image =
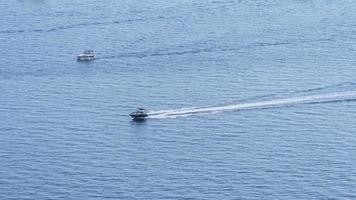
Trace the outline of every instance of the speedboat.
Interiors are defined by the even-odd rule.
[[[138,108],[137,111],[135,111],[129,114],[134,120],[144,120],[147,116],[148,118],[147,110],[143,108]]]
[[[85,50],[85,51],[77,56],[77,60],[80,61],[88,61],[93,60],[95,59],[95,55],[93,50]]]

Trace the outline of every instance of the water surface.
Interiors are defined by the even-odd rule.
[[[0,59],[0,199],[218,199],[356,199],[356,137],[355,81],[356,5],[353,1],[299,0],[275,1],[263,0],[251,1],[235,0],[159,1],[94,1],[17,0],[0,2],[0,48],[2,52]],[[139,123],[133,122],[127,114],[140,105],[161,115]],[[86,49],[95,49],[99,58],[93,62],[77,62],[74,56]]]

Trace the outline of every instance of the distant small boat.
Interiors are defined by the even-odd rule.
[[[138,108],[137,111],[135,111],[129,114],[134,120],[142,120],[146,118],[147,116],[148,118],[147,110],[143,108]]]
[[[80,61],[87,61],[94,60],[96,57],[93,50],[85,50],[85,51],[77,56],[77,60]]]

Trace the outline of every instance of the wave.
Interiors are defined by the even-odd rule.
[[[255,48],[264,47],[278,46],[287,45],[292,45],[304,43],[320,42],[325,41],[329,42],[334,40],[327,38],[325,39],[308,39],[292,41],[272,42],[258,42],[246,45],[232,46],[223,47],[214,45],[210,46],[212,47],[207,47],[191,49],[185,49],[173,51],[158,50],[154,51],[129,52],[116,55],[106,56],[99,58],[100,59],[105,59],[128,58],[142,58],[162,56],[177,56],[189,54],[195,54],[215,52],[220,52],[239,51],[239,50]]]
[[[122,24],[135,22],[150,21],[161,20],[170,19],[174,19],[173,17],[169,17],[157,16],[158,17],[154,17],[138,18],[117,20],[107,21],[100,21],[86,22],[71,24],[53,27],[42,28],[30,29],[16,29],[0,30],[0,34],[6,34],[27,33],[33,33],[31,32],[38,33],[44,33],[57,31],[84,27],[97,26],[105,26],[109,25]]]
[[[181,116],[188,116],[196,114],[205,113],[216,113],[228,111],[232,111],[254,109],[258,109],[275,107],[279,107],[287,105],[304,104],[328,103],[335,102],[349,101],[356,100],[356,91],[349,91],[345,92],[340,92],[324,94],[311,95],[295,97],[279,99],[264,101],[248,103],[244,103],[227,105],[223,106],[204,107],[196,108],[198,107],[188,108],[184,108],[173,110],[168,110],[154,111],[149,113],[149,118],[173,118]]]
[[[356,84],[356,82],[352,82],[348,81],[349,82],[344,82],[332,85],[324,86],[308,89],[302,90],[295,92],[296,93],[302,93],[319,92],[323,90],[327,90],[336,89],[340,90],[341,88],[354,87]]]
[[[0,30],[0,34],[4,34],[23,33],[29,33],[34,32],[36,33],[51,32],[76,28],[91,26],[97,26],[106,25],[117,24],[133,22],[144,21],[148,19],[138,18],[137,19],[117,20],[113,21],[101,22],[94,22],[82,23],[72,24],[54,27],[47,28],[29,29],[24,29],[10,30],[12,29],[6,30]]]

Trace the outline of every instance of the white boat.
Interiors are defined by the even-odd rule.
[[[85,50],[85,51],[77,56],[77,60],[80,61],[87,61],[94,60],[96,57],[93,50]]]

